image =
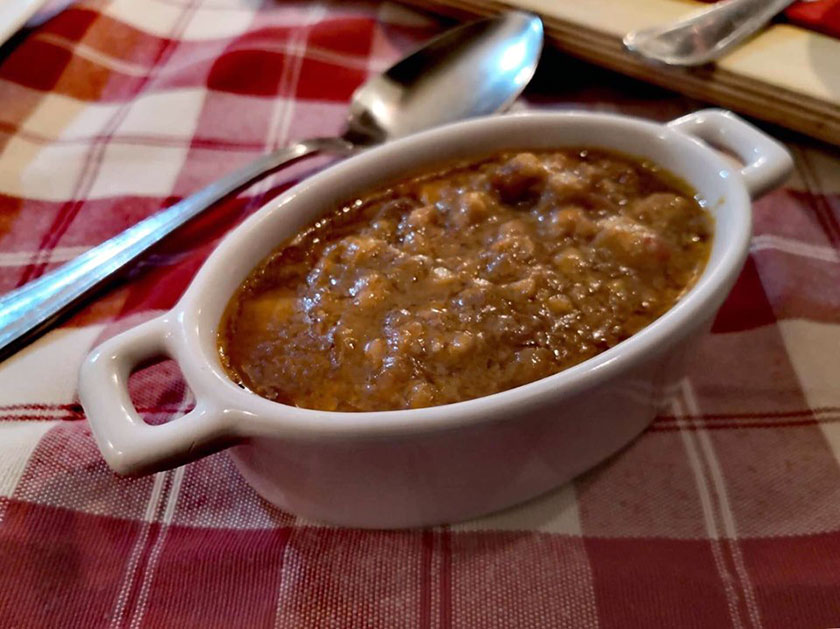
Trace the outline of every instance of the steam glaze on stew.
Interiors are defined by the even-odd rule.
[[[593,149],[544,152],[510,152],[418,177],[356,200],[315,223],[273,253],[254,270],[232,298],[220,327],[219,350],[231,378],[265,398],[314,410],[367,411],[427,407],[476,398],[529,383],[575,365],[621,342],[666,312],[695,281],[707,261],[711,242],[711,220],[684,184],[654,166]]]

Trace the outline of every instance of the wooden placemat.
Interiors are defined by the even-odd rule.
[[[704,4],[685,0],[409,0],[409,4],[456,16],[490,14],[506,8],[518,8],[535,12],[543,17],[547,38],[561,50],[585,60],[742,113],[798,131],[827,142],[840,145],[840,40],[789,24],[774,24],[715,64],[699,68],[685,69],[650,64],[625,51],[620,40],[629,31],[673,21]]]

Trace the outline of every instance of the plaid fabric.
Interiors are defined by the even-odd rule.
[[[213,246],[232,226],[311,169],[286,170],[215,207],[157,248],[111,289],[31,347],[0,365],[0,625],[7,627],[203,626],[348,627],[830,627],[840,620],[840,153],[790,137],[798,169],[786,188],[756,202],[753,252],[734,291],[690,365],[689,374],[650,429],[618,455],[563,487],[524,506],[469,523],[400,533],[336,529],[303,522],[264,503],[238,475],[224,452],[156,476],[124,480],[111,473],[97,452],[74,389],[79,362],[96,343],[173,305]],[[443,26],[431,18],[390,4],[296,3],[253,0],[81,0],[0,48],[0,292],[19,286],[236,166],[292,139],[340,130],[349,94],[361,81]],[[570,61],[549,50],[524,102],[530,107],[604,109],[667,120],[700,105]],[[168,362],[133,375],[134,400],[150,421],[162,422],[192,404],[176,369]]]
[[[827,34],[834,37],[840,37],[840,0],[810,0],[806,2],[799,2],[786,10],[785,14],[792,23]]]
[[[835,37],[840,38],[840,0],[806,0],[795,3],[785,10],[784,14],[791,23]],[[700,0],[704,2],[717,2],[722,0]]]

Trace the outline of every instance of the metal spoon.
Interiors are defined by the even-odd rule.
[[[166,209],[153,215],[57,269],[5,295],[0,301],[0,357],[6,356],[41,331],[92,289],[184,223],[224,197],[277,168],[319,151],[348,155],[365,147],[441,124],[502,110],[512,103],[532,78],[542,49],[543,30],[540,18],[523,12],[509,12],[499,16],[467,24],[441,35],[359,88],[353,95],[345,133],[340,138],[319,138],[301,141],[264,156]]]
[[[631,32],[624,37],[623,42],[626,48],[647,59],[677,66],[697,66],[713,61],[748,38],[764,26],[777,14],[796,0],[726,0],[672,24]]]

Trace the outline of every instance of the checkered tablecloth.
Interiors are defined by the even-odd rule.
[[[655,627],[828,627],[840,625],[840,152],[788,136],[798,167],[786,187],[756,202],[753,250],[736,288],[691,362],[688,376],[652,426],[629,447],[573,482],[527,505],[472,522],[425,530],[376,532],[313,526],[268,505],[240,478],[224,452],[175,470],[137,479],[119,478],[109,471],[96,449],[76,395],[76,370],[94,344],[173,305],[218,239],[268,199],[307,174],[307,166],[275,175],[217,206],[161,245],[109,290],[28,349],[0,364],[0,627]],[[237,166],[293,139],[340,130],[349,95],[360,82],[445,25],[392,4],[294,3],[271,0],[81,0],[59,12],[47,8],[33,25],[0,49],[0,293],[21,285]],[[609,109],[666,121],[701,105],[573,62],[550,50],[520,107]],[[134,400],[150,421],[162,422],[192,404],[176,370],[166,362],[132,377]]]
[[[840,38],[840,0],[803,0],[795,3],[785,10],[784,14],[791,23],[835,37]],[[718,2],[723,0],[701,0],[705,2]]]

